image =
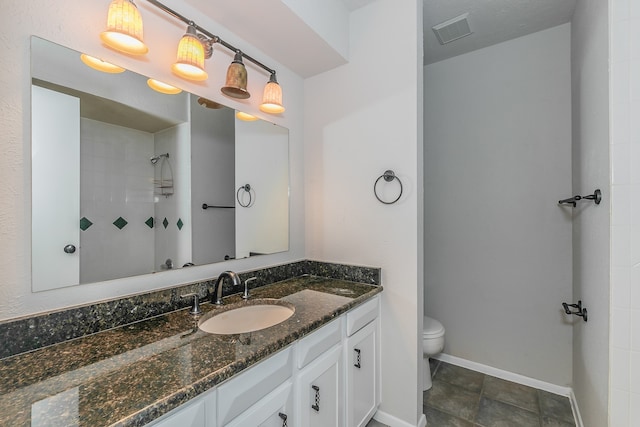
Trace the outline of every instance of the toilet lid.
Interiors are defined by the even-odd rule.
[[[430,317],[424,316],[423,327],[423,337],[433,337],[442,336],[444,333],[444,328],[442,324],[438,321]]]

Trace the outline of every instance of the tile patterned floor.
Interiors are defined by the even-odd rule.
[[[423,410],[426,415],[428,427],[576,427],[568,398],[511,382],[436,360],[431,360],[431,369],[433,380],[433,389],[423,393]],[[376,420],[371,420],[366,427],[388,427]]]

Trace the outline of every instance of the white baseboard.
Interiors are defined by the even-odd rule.
[[[469,369],[509,381],[546,391],[551,393],[568,397],[570,401],[573,413],[575,419],[576,427],[584,427],[584,426],[573,390],[569,387],[565,387],[510,372],[457,357],[441,353],[433,358],[441,361]],[[374,419],[391,427],[427,427],[426,418],[423,413],[416,426],[399,419],[385,412],[379,410],[374,414]]]
[[[563,396],[570,397],[571,392],[571,388],[557,385],[496,368],[453,356],[441,353],[433,358],[452,364],[509,381],[539,389]]]
[[[441,361],[469,369],[509,381],[549,392],[555,394],[569,397],[574,417],[576,423],[576,427],[583,427],[583,423],[580,414],[575,396],[571,388],[557,385],[496,368],[446,354],[441,353],[433,358]]]
[[[572,389],[570,392],[570,396],[569,396],[573,413],[576,425],[576,427],[584,427],[584,424],[580,413],[575,395]]]
[[[374,418],[375,420],[387,425],[391,427],[426,427],[426,418],[423,413],[418,421],[417,426],[406,422],[395,417],[385,412],[379,410],[375,413]]]

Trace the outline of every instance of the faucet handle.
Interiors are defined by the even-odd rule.
[[[242,295],[242,299],[246,300],[249,299],[249,292],[248,285],[249,283],[257,280],[257,276],[256,278],[255,276],[245,280],[244,285],[245,285],[244,290],[244,294]]]
[[[181,295],[180,298],[183,299],[193,297],[193,304],[191,309],[188,313],[195,316],[201,314],[201,310],[199,306],[199,297],[197,293],[191,293],[189,294]]]

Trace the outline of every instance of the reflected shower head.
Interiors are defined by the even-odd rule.
[[[157,156],[155,156],[150,158],[150,162],[154,165],[157,163],[160,158],[165,157],[169,158],[169,153],[164,153],[166,154],[161,154]]]

